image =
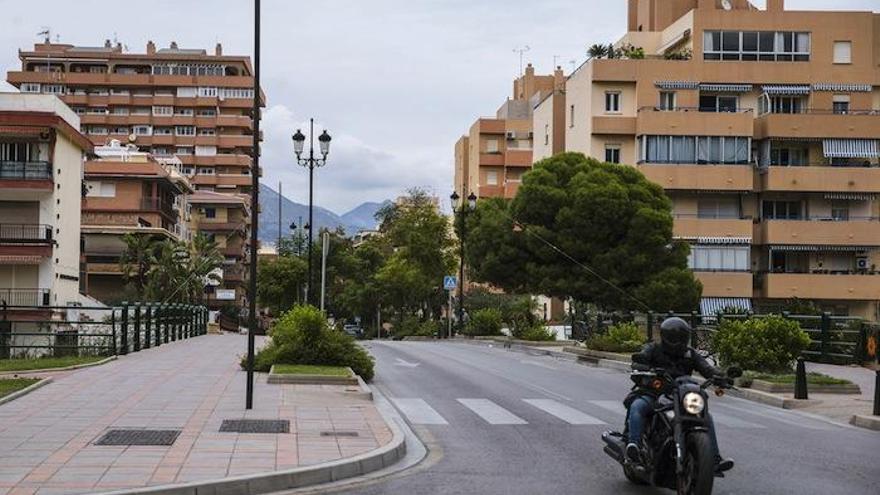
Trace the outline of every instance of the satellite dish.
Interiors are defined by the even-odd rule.
[[[137,136],[133,133],[129,135],[128,138],[129,141],[132,142],[136,141]]]
[[[722,6],[724,10],[728,10],[728,11],[732,9],[732,5],[730,1],[731,0],[722,0],[721,3]]]

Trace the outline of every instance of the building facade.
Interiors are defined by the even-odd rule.
[[[212,55],[201,49],[182,49],[172,42],[169,48],[157,49],[152,41],[147,44],[145,53],[130,53],[106,40],[103,47],[83,47],[54,43],[35,44],[33,50],[19,52],[21,70],[8,72],[7,81],[25,93],[54,94],[67,103],[80,118],[82,132],[97,146],[106,145],[113,140],[132,145],[162,161],[179,159],[181,171],[198,191],[222,193],[241,198],[250,194],[253,156],[253,76],[249,57],[224,55],[219,42]],[[245,253],[226,249],[229,264],[245,262]]]
[[[91,142],[78,131],[80,119],[61,101],[53,95],[29,95],[0,93],[0,304],[4,322],[43,321],[53,316],[57,307],[79,305],[80,215],[81,181],[84,156],[92,150]],[[11,351],[6,342],[14,341],[21,346],[40,338],[36,336],[10,340],[8,333],[40,331],[37,325],[16,323],[15,326],[0,325],[0,358],[9,357]]]
[[[629,0],[628,33],[615,45],[623,51],[641,47],[645,57],[589,59],[566,81],[565,150],[581,152],[601,160],[634,165],[649,179],[663,186],[674,202],[674,236],[692,243],[690,266],[704,286],[703,313],[729,306],[777,311],[793,298],[808,300],[833,313],[877,319],[880,296],[880,59],[880,15],[870,12],[786,11],[783,0],[768,0],[766,10],[759,10],[744,0]],[[534,128],[555,125],[536,113]]]

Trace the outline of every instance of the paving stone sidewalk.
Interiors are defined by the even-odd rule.
[[[287,469],[330,461],[367,452],[390,442],[393,434],[371,401],[351,393],[351,387],[299,385],[267,385],[265,375],[257,374],[253,411],[244,410],[245,373],[238,368],[238,357],[246,348],[246,337],[238,335],[207,335],[132,354],[104,365],[56,375],[54,382],[0,407],[0,494],[52,494],[97,493],[126,488],[196,481]],[[182,431],[172,446],[100,446],[93,443],[109,429],[177,429]],[[243,434],[218,432],[223,419],[290,419],[290,434]],[[326,434],[345,431],[349,437]]]

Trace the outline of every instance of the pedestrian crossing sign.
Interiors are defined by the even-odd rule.
[[[451,276],[447,275],[449,276],[444,276],[443,284],[445,290],[451,290],[449,291],[456,289],[457,285],[457,280],[455,276]]]

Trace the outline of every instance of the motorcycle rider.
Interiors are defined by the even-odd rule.
[[[692,374],[695,369],[706,379],[719,377],[728,380],[721,372],[710,364],[696,351],[689,346],[691,328],[682,318],[670,317],[663,321],[660,328],[661,343],[649,343],[639,353],[633,354],[631,362],[665,370],[674,378]],[[641,464],[641,450],[639,446],[646,422],[654,407],[654,403],[659,395],[657,391],[635,386],[623,403],[627,406],[628,443],[625,452],[627,460],[637,465]],[[711,415],[707,413],[706,417],[712,446],[715,456],[715,472],[719,475],[733,467],[734,463],[732,459],[723,459],[720,455],[714,425]]]

